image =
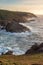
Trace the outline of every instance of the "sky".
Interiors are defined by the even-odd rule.
[[[29,12],[36,14],[43,14],[43,0],[0,0],[0,9],[2,9],[14,11],[18,11]]]

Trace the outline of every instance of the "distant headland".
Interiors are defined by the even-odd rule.
[[[12,11],[4,10],[0,10],[0,28],[2,29],[6,29],[6,31],[13,32],[22,32],[29,31],[30,33],[30,29],[18,23],[22,23],[29,22],[28,19],[31,18],[36,18],[37,16],[32,13],[22,12]],[[34,22],[34,19],[33,20]]]

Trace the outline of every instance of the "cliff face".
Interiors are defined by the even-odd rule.
[[[22,22],[26,22],[26,18],[29,18],[36,17],[34,14],[30,13],[22,12],[10,11],[4,10],[0,10],[0,20],[11,21]]]
[[[21,25],[17,23],[12,24],[14,23],[8,23],[6,27],[6,31],[15,32],[23,32],[27,31],[31,32],[30,29],[26,28],[26,27]]]
[[[37,17],[35,15],[31,13],[21,12],[17,12],[4,10],[0,10],[0,25],[4,27],[1,29],[4,29],[5,27],[6,31],[15,32],[21,31],[19,32],[23,31],[21,32],[25,31],[29,31],[27,30],[31,31],[29,29],[19,24],[20,22],[23,23],[28,22],[27,19],[28,18],[36,17],[35,18]],[[12,24],[12,22],[13,22],[13,23]]]

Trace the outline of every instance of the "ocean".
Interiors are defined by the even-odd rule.
[[[33,21],[31,21],[27,23],[23,24],[25,23],[20,23],[23,25],[27,26],[31,31],[32,32],[25,31],[27,32],[16,33],[6,32],[6,30],[0,30],[0,56],[3,51],[4,54],[10,50],[13,51],[13,55],[20,55],[25,54],[26,51],[36,42],[39,44],[43,42],[43,16],[39,15],[38,16],[37,20]]]

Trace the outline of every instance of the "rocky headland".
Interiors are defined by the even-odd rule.
[[[30,33],[30,29],[18,23],[23,23],[31,21],[28,19],[31,18],[36,18],[37,16],[31,13],[22,12],[10,11],[4,10],[0,10],[0,28],[2,29],[6,29],[6,31],[13,32],[22,32],[29,31]],[[34,19],[30,20],[33,21],[34,21]]]

